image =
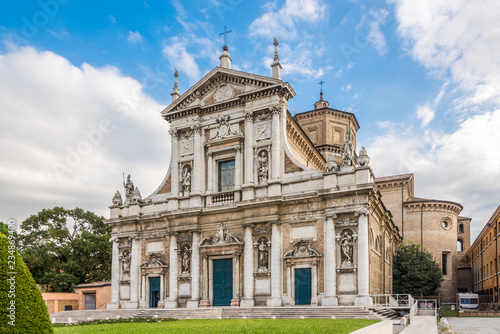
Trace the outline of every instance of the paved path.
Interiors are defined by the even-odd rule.
[[[437,334],[437,321],[435,316],[414,316],[410,324],[404,330],[399,333],[403,334]]]
[[[447,319],[451,327],[452,333],[463,334],[475,333],[488,334],[500,334],[500,317],[485,318],[485,317],[478,318],[468,317],[449,317]]]

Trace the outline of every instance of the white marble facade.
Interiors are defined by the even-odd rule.
[[[191,308],[212,306],[220,302],[232,307],[286,306],[304,302],[315,306],[370,304],[370,260],[368,244],[368,225],[371,219],[394,229],[388,213],[373,213],[380,202],[372,172],[365,158],[363,166],[354,165],[351,151],[344,165],[334,168],[309,142],[287,110],[287,101],[296,94],[289,84],[281,80],[281,67],[276,49],[271,78],[232,70],[227,49],[221,56],[222,63],[181,96],[177,86],[177,73],[171,104],[161,113],[169,123],[172,147],[170,168],[160,187],[144,200],[130,178],[125,185],[125,201],[116,193],[107,223],[112,227],[112,300],[108,308],[186,307]]]

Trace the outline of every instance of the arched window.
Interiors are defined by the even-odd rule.
[[[373,231],[374,230],[370,229],[369,234],[369,242],[370,248],[373,248],[374,246],[374,240]]]
[[[464,229],[463,224],[459,224],[459,228],[458,233],[464,233]]]
[[[459,239],[457,241],[457,252],[462,252],[463,250],[463,240]]]
[[[381,238],[377,237],[375,241],[375,250],[380,253],[380,244],[379,239]]]

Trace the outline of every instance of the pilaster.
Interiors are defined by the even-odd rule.
[[[241,307],[252,307],[255,305],[254,294],[254,279],[253,275],[254,267],[254,260],[253,245],[252,230],[253,224],[245,224],[244,247],[244,297],[241,301]]]
[[[271,298],[267,302],[267,306],[274,307],[278,307],[282,306],[281,295],[282,272],[281,267],[282,260],[281,259],[281,234],[280,221],[276,221],[272,223],[271,266]]]
[[[193,234],[192,245],[191,262],[192,266],[191,271],[192,278],[191,283],[191,299],[187,303],[187,308],[198,308],[200,297],[200,251],[199,247],[200,237],[200,231],[194,231]]]
[[[169,261],[169,296],[165,304],[165,308],[176,308],[178,305],[178,270],[179,262],[178,264],[177,241],[177,232],[170,232],[170,238]]]
[[[141,254],[140,245],[141,239],[137,236],[132,238],[131,258],[130,273],[130,301],[126,303],[126,308],[139,308],[139,300],[140,278],[140,270]]]
[[[119,308],[119,276],[120,274],[119,257],[118,238],[114,237],[109,240],[112,242],[112,261],[111,284],[111,302],[107,305],[107,309],[115,309]]]
[[[336,241],[334,227],[334,222],[333,220],[337,217],[336,214],[325,215],[325,236],[324,247],[325,251],[324,264],[324,274],[325,296],[322,301],[322,306],[331,306],[338,305],[338,300],[336,296],[336,256],[335,252],[336,248]]]
[[[242,200],[251,200],[255,198],[255,194],[253,186],[254,184],[254,156],[253,147],[254,141],[253,137],[254,131],[253,127],[254,127],[253,115],[251,112],[247,112],[245,116],[245,128],[244,151],[244,165],[245,169],[244,176],[244,180],[242,196]]]
[[[358,276],[357,274],[358,282],[358,295],[354,300],[355,305],[371,305],[372,301],[369,295],[369,251],[368,228],[368,223],[369,209],[365,208],[354,213],[359,217],[358,222]]]

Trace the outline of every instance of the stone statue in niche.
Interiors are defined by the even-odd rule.
[[[353,263],[353,240],[352,236],[348,231],[344,231],[340,239],[341,255],[341,261],[342,265],[352,265]]]
[[[260,183],[267,180],[268,178],[268,171],[269,167],[268,158],[268,154],[266,150],[263,150],[259,152],[257,159],[257,163],[258,167],[257,166],[258,178],[258,182]]]
[[[130,268],[131,256],[129,251],[128,250],[124,250],[121,257],[122,263],[122,272],[123,278],[128,278],[130,274]]]
[[[191,170],[190,166],[185,166],[183,172],[182,178],[182,182],[183,190],[184,194],[189,194],[191,190]]]
[[[263,237],[259,239],[258,252],[258,262],[259,270],[267,270],[268,268],[268,258],[269,252],[267,242],[267,238]]]
[[[189,274],[190,270],[190,249],[189,245],[185,244],[186,245],[183,245],[181,249],[182,255],[182,274]]]

